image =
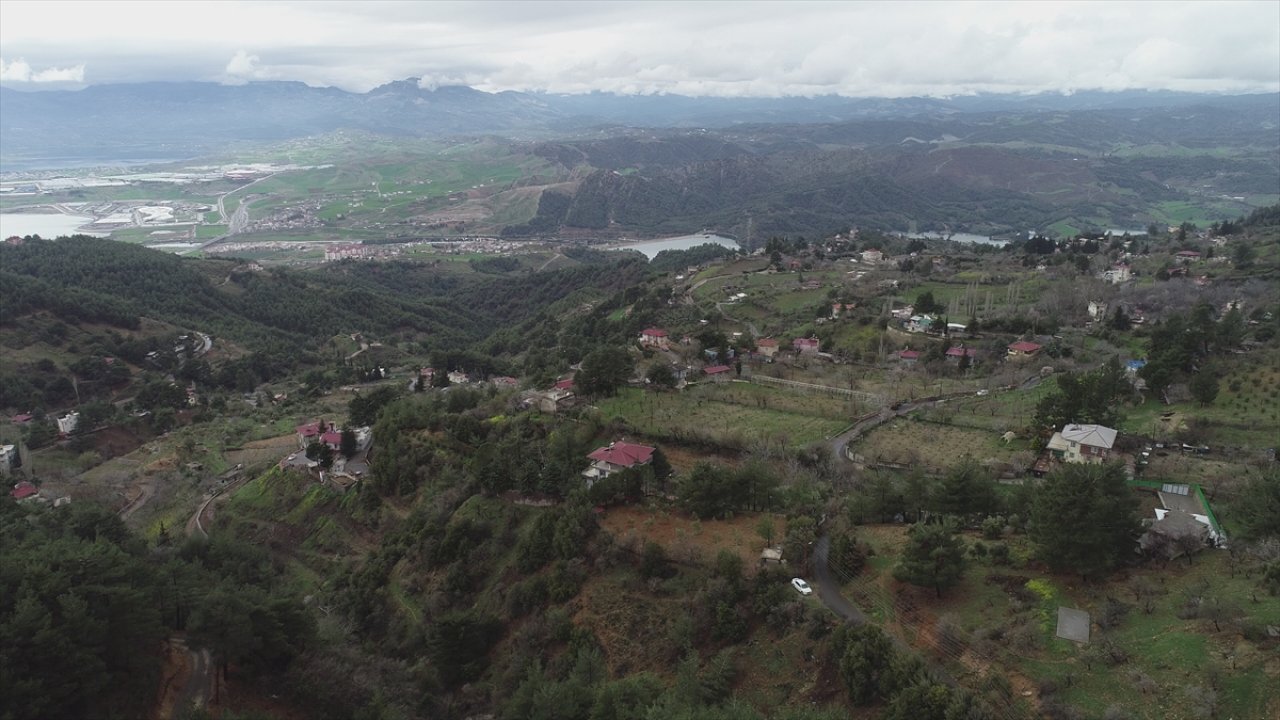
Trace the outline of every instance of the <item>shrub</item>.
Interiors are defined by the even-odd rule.
[[[989,516],[981,523],[981,531],[984,538],[990,540],[996,540],[1002,537],[1005,525],[1005,521],[1001,518],[997,516]]]

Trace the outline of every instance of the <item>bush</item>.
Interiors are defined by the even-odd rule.
[[[1006,524],[1004,520],[997,516],[989,516],[981,523],[981,531],[984,538],[990,540],[996,540],[1001,538]]]

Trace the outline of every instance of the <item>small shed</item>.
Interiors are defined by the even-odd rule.
[[[759,564],[763,566],[771,563],[779,565],[785,564],[783,557],[782,546],[774,546],[763,549],[760,555]]]

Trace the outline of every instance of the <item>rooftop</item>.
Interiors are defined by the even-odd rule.
[[[1060,434],[1065,440],[1095,447],[1110,449],[1114,444],[1117,434],[1117,430],[1099,425],[1093,425],[1069,424],[1064,427]]]
[[[590,459],[628,468],[640,464],[649,463],[656,448],[641,445],[622,442],[615,442],[606,447],[599,448],[588,455]]]

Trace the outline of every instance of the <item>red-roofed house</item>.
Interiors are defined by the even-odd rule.
[[[820,349],[820,340],[814,336],[810,338],[797,338],[793,340],[793,347],[797,352],[804,353],[817,353]]]
[[[726,365],[717,365],[704,368],[703,373],[710,379],[714,381],[722,381],[728,379],[731,368]]]
[[[1193,261],[1197,261],[1201,259],[1201,252],[1190,250],[1176,252],[1176,257],[1185,262]]]
[[[642,331],[639,342],[643,345],[655,347],[663,350],[667,350],[669,346],[668,342],[668,333],[664,330],[656,328],[649,328]]]
[[[14,485],[13,489],[11,490],[10,495],[16,500],[20,501],[37,496],[39,491],[37,487],[29,482],[23,481]]]
[[[961,358],[968,357],[971,362],[976,361],[978,351],[973,348],[967,348],[961,345],[952,347],[945,352],[946,358],[949,362],[959,363]]]
[[[33,418],[33,414],[25,413],[14,415],[11,419],[11,423],[19,425],[30,423]]]
[[[593,463],[582,474],[589,489],[596,480],[605,478],[613,474],[633,467],[650,464],[655,448],[653,447],[623,442],[615,442],[606,447],[598,448],[587,456]]]
[[[331,423],[331,429],[320,436],[320,441],[332,450],[336,451],[340,448],[341,442],[341,433],[332,427]]]
[[[316,442],[330,443],[326,438],[330,433],[338,436],[340,442],[340,435],[335,424],[331,422],[322,424],[321,420],[296,427],[300,448],[305,450],[309,444]],[[333,443],[332,447],[336,449],[337,445]]]
[[[499,376],[491,379],[491,383],[496,387],[501,388],[516,388],[519,384],[518,379],[508,376]]]
[[[756,351],[760,354],[768,358],[773,358],[776,354],[780,345],[777,340],[773,338],[761,338],[756,341]]]
[[[1027,341],[1019,341],[1013,343],[1008,346],[1008,355],[1011,357],[1031,357],[1038,353],[1041,348],[1039,344]]]
[[[574,378],[567,378],[559,381],[554,384],[552,390],[572,390],[574,387]]]
[[[905,365],[911,366],[917,363],[920,357],[921,353],[918,351],[907,349],[899,352],[898,357],[899,361]]]

